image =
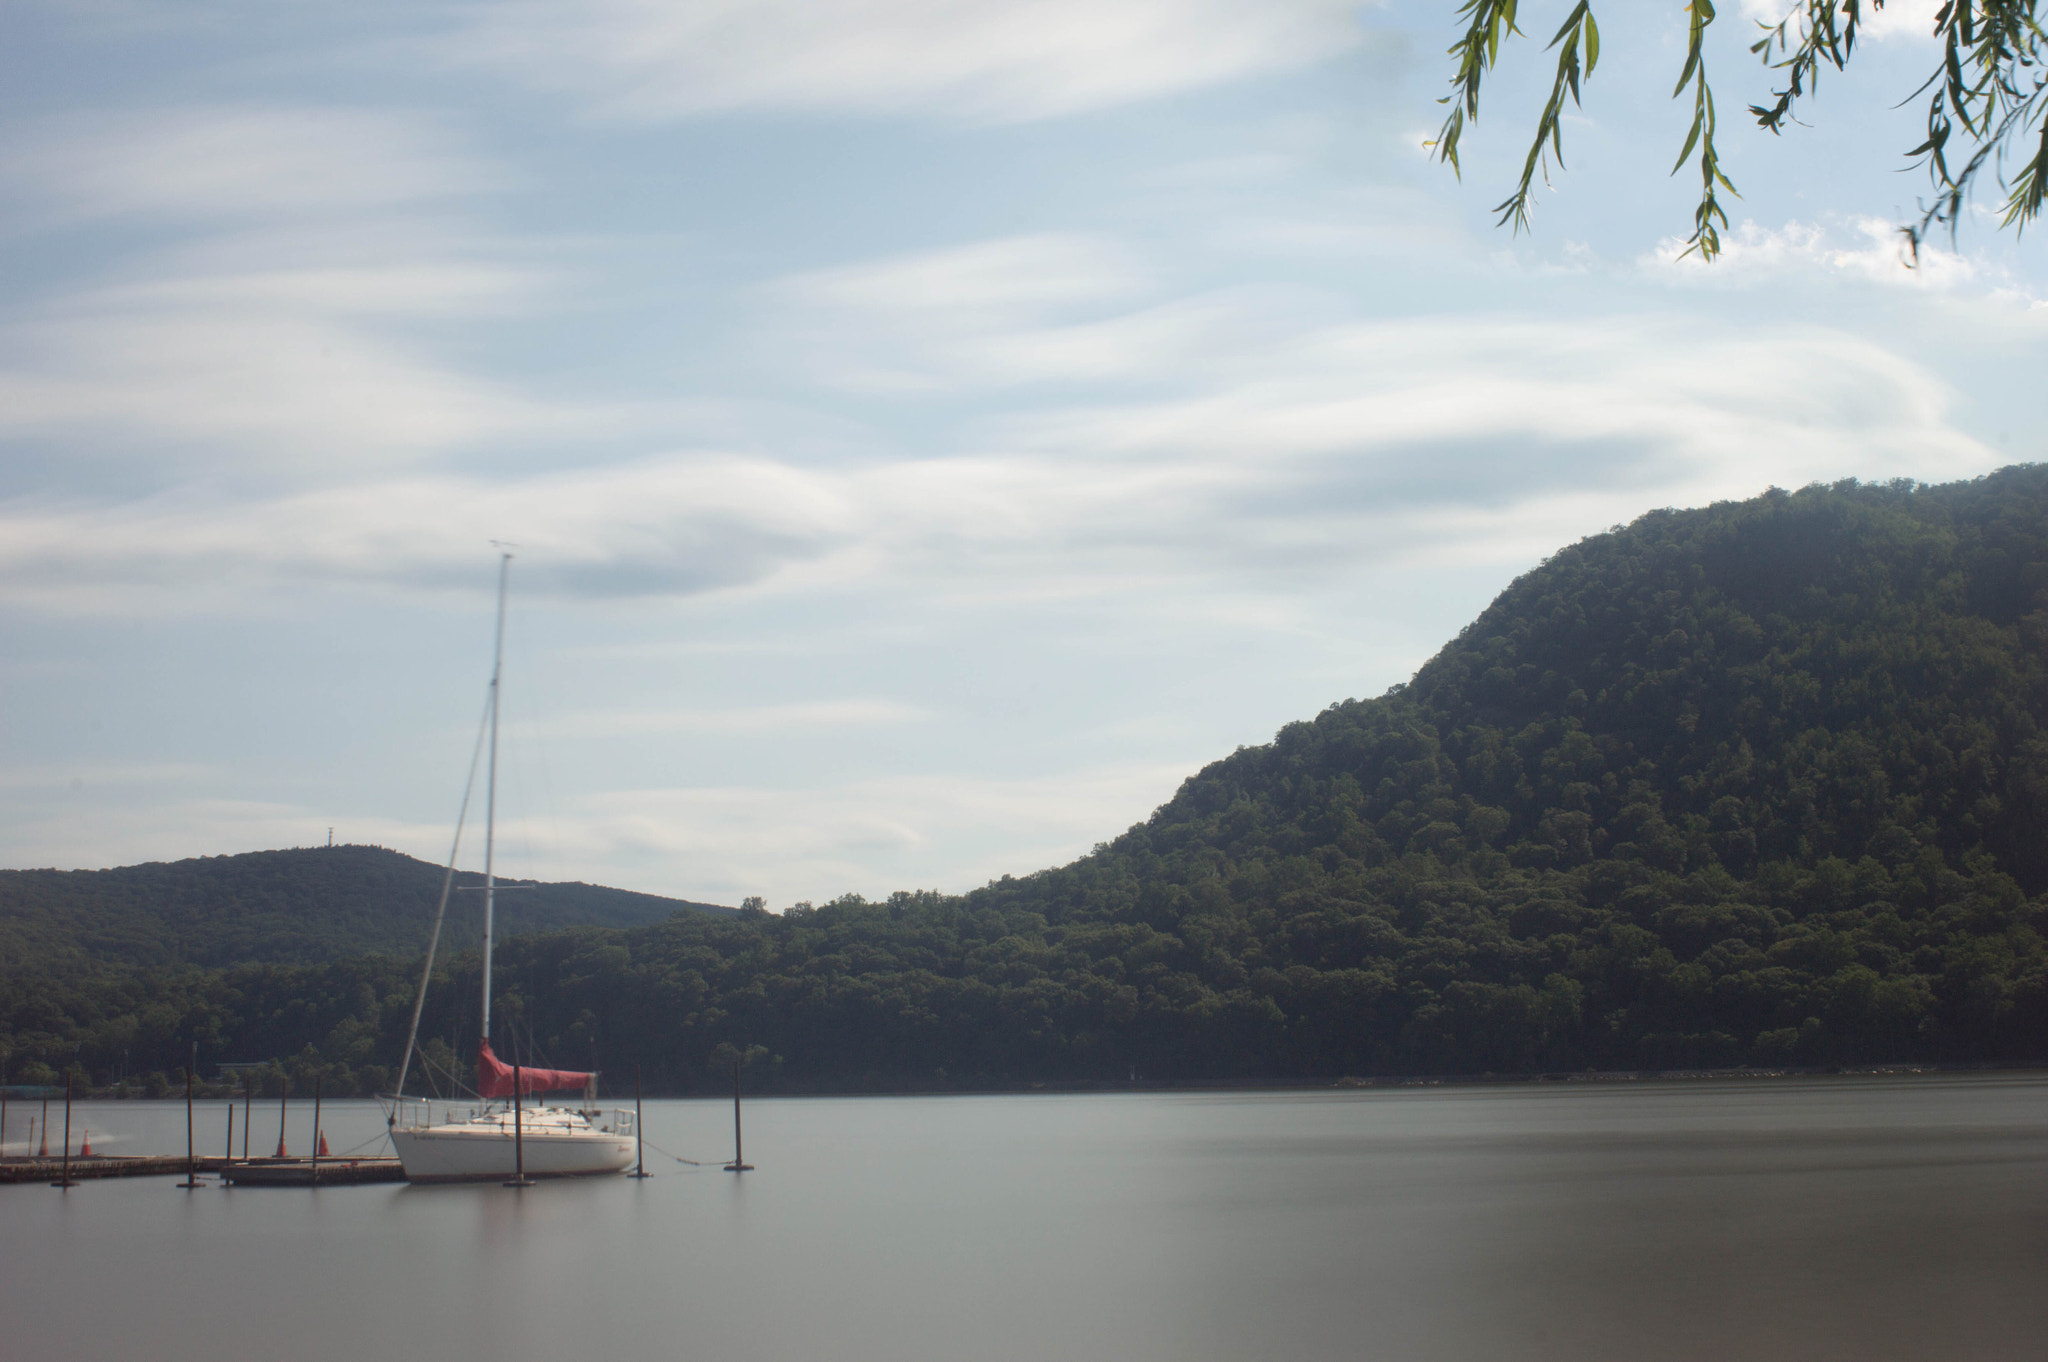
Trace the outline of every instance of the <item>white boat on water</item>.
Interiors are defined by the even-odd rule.
[[[415,1128],[395,1127],[391,1133],[409,1182],[424,1183],[512,1179],[517,1171],[529,1178],[587,1176],[624,1171],[635,1159],[638,1145],[630,1132],[615,1132],[596,1125],[581,1111],[564,1108],[529,1108],[520,1113],[524,1131],[515,1136],[514,1114],[510,1109],[474,1110],[464,1117]],[[515,1160],[515,1139],[523,1143],[523,1157]]]
[[[433,1121],[434,1102],[398,1102],[389,1133],[408,1181],[423,1183],[584,1176],[619,1173],[638,1158],[638,1135],[633,1111],[596,1111],[593,1099],[594,1073],[505,1066],[485,1043],[479,1051],[479,1093],[485,1100],[457,1111],[460,1104],[442,1104],[442,1120]],[[577,1108],[536,1106],[512,1102],[516,1074],[518,1092],[527,1100],[537,1093],[566,1088],[583,1088],[586,1101]],[[506,1098],[495,1106],[489,1098]]]
[[[422,1008],[450,892],[469,795],[465,794],[429,944],[389,1122],[389,1135],[408,1180],[423,1183],[587,1176],[621,1172],[639,1157],[636,1113],[620,1110],[605,1113],[595,1109],[596,1073],[503,1064],[491,1049],[492,948],[496,884],[493,865],[496,767],[506,588],[510,554],[501,554],[495,649],[488,704],[489,761],[484,879],[484,929],[481,1020],[475,1103],[466,1104],[404,1098],[404,1085],[415,1049]],[[528,1105],[537,1094],[581,1088],[583,1104],[575,1108]],[[432,1118],[436,1105],[443,1107],[440,1122]]]

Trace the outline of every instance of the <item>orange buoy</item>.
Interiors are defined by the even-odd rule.
[[[329,1148],[323,1132],[319,1133],[318,1144],[318,1153],[320,1157],[329,1157]]]
[[[89,1158],[94,1156],[89,1141],[89,1129],[84,1129],[82,1136],[79,1158]]]

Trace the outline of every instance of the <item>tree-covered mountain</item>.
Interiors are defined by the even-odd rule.
[[[2024,467],[1949,487],[1841,484],[1644,518],[1570,547],[1524,576],[1407,683],[1375,699],[1346,701],[1203,769],[1149,819],[1077,862],[954,897],[909,893],[618,929],[579,928],[518,938],[500,954],[504,1024],[533,1054],[620,1071],[633,1064],[670,1089],[707,1083],[716,1057],[761,1046],[767,1084],[828,1089],[1102,1080],[1305,1079],[1366,1074],[2048,1058],[2048,468]],[[287,1057],[336,1081],[373,1083],[396,1056],[410,994],[396,965],[338,964],[125,976],[119,996],[8,1000],[16,1052],[73,1037],[82,1064],[102,1077],[113,1034],[200,1035],[223,1058]],[[474,957],[450,963],[427,1024],[444,1058],[473,1045]]]
[[[411,957],[423,949],[444,879],[444,869],[380,847],[347,845],[207,857],[92,871],[0,870],[0,959],[46,966],[120,964],[145,966],[310,963],[376,952]],[[586,925],[618,927],[650,924],[680,910],[730,914],[731,909],[578,883],[549,883],[499,895],[496,912],[503,934]],[[459,872],[443,938],[455,950],[481,939],[480,876]]]
[[[974,901],[1076,929],[1165,932],[1180,943],[1140,1007],[1177,989],[1219,1018],[1217,1060],[1257,1053],[1307,1067],[1504,1068],[2048,1056],[2048,957],[2042,939],[2048,852],[2048,468],[2030,467],[1943,488],[1843,484],[1689,512],[1659,512],[1570,548],[1519,580],[1407,684],[1375,700],[1346,702],[1202,771],[1146,823],[1075,866],[984,890]]]

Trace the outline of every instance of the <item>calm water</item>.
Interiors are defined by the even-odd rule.
[[[2008,1359],[2048,1355],[2048,1078],[2029,1076],[1265,1094],[766,1100],[748,1106],[748,1176],[649,1158],[656,1179],[547,1184],[520,1194],[492,1187],[176,1190],[167,1179],[91,1182],[65,1195],[42,1186],[0,1187],[0,1356],[19,1360],[476,1358],[923,1359],[1445,1359]],[[183,1149],[183,1107],[123,1103],[80,1109],[110,1151]],[[697,1159],[729,1153],[729,1108],[705,1101],[649,1104],[649,1141]],[[368,1104],[329,1104],[327,1126],[336,1153],[382,1125]],[[200,1117],[202,1149],[220,1148],[223,1106],[211,1103]],[[256,1145],[276,1145],[275,1106],[258,1112]],[[294,1105],[292,1148],[302,1150],[310,1112]]]

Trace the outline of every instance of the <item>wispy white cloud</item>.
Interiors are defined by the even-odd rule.
[[[256,468],[291,479],[338,465],[350,476],[500,436],[530,436],[561,424],[561,414],[490,381],[450,371],[418,346],[352,324],[340,313],[373,305],[366,299],[350,300],[339,310],[299,297],[293,280],[268,280],[280,296],[258,303],[237,297],[265,283],[245,277],[223,280],[219,298],[204,280],[182,279],[161,301],[136,296],[99,306],[81,298],[0,330],[0,435],[88,432],[119,449],[141,443],[153,465],[175,452],[184,474],[197,477],[224,468]],[[355,273],[367,294],[417,283],[426,270],[414,268],[403,281],[379,280],[375,270]]]
[[[921,394],[965,387],[1002,388],[1049,382],[1113,383],[1146,376],[1171,356],[1193,361],[1220,343],[1219,326],[1242,324],[1250,315],[1243,307],[1221,312],[1215,300],[1194,298],[1131,309],[1158,284],[1136,253],[1100,238],[1067,235],[1014,237],[801,275],[777,282],[764,291],[775,310],[761,324],[761,349],[808,364],[810,375],[829,386],[873,393]]]
[[[0,437],[65,435],[77,457],[141,457],[159,477],[254,469],[288,480],[319,470],[389,467],[490,439],[539,438],[560,427],[559,411],[483,377],[461,373],[402,330],[417,320],[501,315],[532,304],[551,282],[542,272],[506,260],[450,214],[454,204],[506,182],[506,174],[432,120],[402,113],[268,106],[161,110],[24,124],[0,162],[0,190],[28,209],[11,217],[14,230],[34,236],[86,220],[117,220],[137,231],[132,250],[110,262],[109,278],[50,293],[15,312],[0,332]],[[601,417],[587,410],[576,415],[584,430]]]
[[[853,509],[833,481],[765,460],[720,456],[682,456],[586,473],[572,471],[504,480],[448,477],[372,480],[255,502],[182,492],[110,506],[27,498],[0,509],[0,575],[12,585],[11,599],[67,609],[120,608],[130,589],[142,588],[150,608],[164,608],[181,595],[198,609],[279,585],[331,581],[437,589],[471,580],[475,545],[494,539],[515,540],[530,563],[528,582],[534,592],[597,596],[685,593],[762,580],[788,564],[819,555],[850,534]]]
[[[725,708],[680,708],[579,711],[517,725],[524,732],[538,737],[590,739],[683,734],[741,735],[753,736],[838,729],[898,726],[926,718],[925,710],[887,699],[854,698]]]
[[[581,706],[519,732],[562,739],[538,781],[565,818],[501,820],[519,870],[728,901],[761,891],[779,905],[851,889],[963,886],[1063,860],[1143,815],[1204,757],[1403,674],[1513,573],[1577,536],[1657,506],[1753,493],[1811,478],[1978,473],[1999,460],[1961,432],[1991,387],[1911,326],[1940,306],[1962,317],[2002,285],[1995,266],[1945,263],[1902,282],[1890,242],[1832,220],[1826,235],[1736,233],[1719,272],[1615,267],[1588,253],[1571,281],[1487,258],[1511,255],[1394,130],[1422,116],[1383,108],[1391,64],[1222,91],[1219,99],[985,135],[961,124],[1040,120],[1255,79],[1353,50],[1361,40],[1441,53],[1441,5],[1409,6],[1374,38],[1349,0],[503,0],[451,8],[262,5],[259,0],[112,0],[134,23],[75,23],[77,5],[27,35],[24,60],[52,73],[24,95],[35,107],[96,106],[55,119],[17,119],[0,149],[0,234],[18,265],[0,318],[0,606],[16,639],[6,671],[13,783],[0,782],[0,862],[90,865],[324,840],[326,829],[435,858],[468,735],[434,695],[451,611],[481,622],[481,543],[520,542],[521,641]],[[149,716],[114,740],[134,764],[67,767],[66,714]],[[243,731],[314,743],[188,771],[178,759]],[[297,714],[307,693],[361,721],[318,756],[319,742]],[[1607,262],[1623,226],[1584,228]],[[104,61],[104,80],[66,86],[61,73]],[[91,90],[159,103],[112,112]]]
[[[1441,317],[1317,327],[1238,359],[1230,379],[1184,399],[1062,412],[1020,424],[1033,447],[1088,448],[1100,454],[1304,456],[1478,440],[1556,445],[1628,441],[1645,453],[1684,454],[1709,465],[1741,455],[1756,423],[1817,428],[1779,453],[1796,464],[1800,449],[1841,438],[1860,442],[1889,428],[1913,428],[1918,439],[1938,429],[1949,399],[1945,383],[1879,344],[1825,327],[1782,329],[1767,340],[1668,317],[1638,315],[1567,320]]]
[[[694,894],[677,887],[664,892],[735,900],[760,892],[776,907],[855,890],[873,895],[908,886],[963,891],[1006,873],[1021,873],[1073,859],[1095,843],[1146,817],[1190,773],[1186,764],[1147,763],[1086,768],[1016,778],[901,774],[810,789],[731,787],[628,790],[587,797],[550,824],[522,824],[515,834],[533,845],[536,862],[608,866],[658,864],[690,867]]]
[[[1859,34],[1866,38],[1880,40],[1921,40],[1932,44],[1936,16],[1943,7],[1944,0],[1889,0],[1880,7],[1864,6]],[[1742,0],[1741,11],[1743,19],[1773,26],[1804,7],[1804,0]]]
[[[1343,52],[1361,41],[1354,0],[1273,0],[1252,6],[1225,0],[722,0],[515,0],[477,9],[473,26],[446,43],[447,59],[499,68],[539,86],[567,91],[607,117],[660,121],[728,110],[882,114],[926,113],[985,122],[1036,119],[1119,104],[1310,63]]]
[[[868,314],[899,314],[948,331],[1031,322],[1058,310],[1096,305],[1131,294],[1149,282],[1149,272],[1135,253],[1103,238],[1069,234],[1002,238],[798,275],[780,282],[775,290],[805,306],[851,309]]]
[[[904,886],[967,890],[998,876],[1064,862],[1151,812],[1189,772],[1185,763],[1098,766],[1009,779],[945,773],[893,775],[806,788],[719,786],[615,790],[577,797],[549,817],[500,817],[498,832],[501,873],[521,878],[578,879],[701,901],[735,903],[748,894],[763,894],[777,907],[854,890],[876,896]],[[392,847],[434,862],[446,856],[449,826],[407,822],[376,813],[207,794],[181,798],[158,791],[148,798],[96,804],[88,821],[62,799],[9,809],[0,838],[0,864],[68,869],[105,867],[105,848],[118,845],[123,862],[322,844],[331,826],[341,841]]]
[[[1761,278],[1806,275],[1832,276],[1892,287],[1940,291],[1983,285],[1982,267],[1971,258],[1928,243],[1914,259],[1897,223],[1874,218],[1859,218],[1848,224],[1848,242],[1826,224],[1793,221],[1774,229],[1746,219],[1723,236],[1723,253],[1715,262],[1705,262],[1695,253],[1688,254],[1686,240],[1675,236],[1663,239],[1641,261],[1649,268],[1698,283],[1740,287]]]
[[[1246,289],[1150,303],[1157,285],[1112,244],[1076,237],[1022,237],[797,277],[770,290],[787,305],[776,348],[802,337],[818,377],[840,385],[973,394],[1036,379],[1118,384],[1094,404],[1039,405],[981,419],[958,453],[820,467],[768,454],[685,452],[606,467],[504,479],[375,477],[253,504],[175,496],[117,505],[36,500],[0,508],[0,572],[12,600],[111,608],[176,583],[235,584],[326,579],[434,588],[469,578],[469,544],[507,536],[527,546],[530,590],[598,598],[739,588],[801,592],[888,581],[933,595],[1056,596],[1233,571],[1328,571],[1461,544],[1464,552],[1542,553],[1532,535],[1566,537],[1633,514],[1647,498],[1677,504],[1840,475],[1933,477],[1982,470],[1989,454],[1949,426],[1947,385],[1873,340],[1822,327],[1782,328],[1765,337],[1651,316],[1565,320],[1453,317],[1368,322],[1331,318],[1329,303],[1294,292]],[[1730,275],[1817,258],[1816,237],[1736,235]],[[313,409],[330,397],[272,383],[282,401]],[[150,394],[132,372],[111,385],[117,401]],[[381,398],[388,411],[407,380],[391,376]],[[1845,256],[1843,269],[1875,269],[1867,254]]]
[[[14,765],[0,771],[0,789],[50,791],[75,790],[90,786],[96,789],[110,787],[152,786],[205,779],[216,774],[213,768],[193,763],[111,763],[95,761]]]
[[[310,580],[432,590],[471,580],[471,546],[491,537],[525,545],[528,590],[584,598],[684,595],[718,589],[794,594],[885,584],[935,600],[1080,596],[1225,574],[1323,574],[1454,551],[1507,562],[1661,503],[1754,493],[1763,486],[1848,475],[1922,477],[1981,472],[1991,457],[1949,424],[1947,384],[1873,339],[1826,327],[1778,328],[1768,334],[1643,315],[1555,320],[1457,316],[1362,322],[1299,290],[1239,289],[1158,300],[1161,286],[1114,244],[1083,237],[1019,237],[803,275],[767,290],[785,309],[767,334],[827,384],[985,398],[1024,381],[1057,381],[1094,400],[990,405],[953,435],[952,449],[821,464],[771,452],[682,451],[625,463],[515,476],[403,476],[358,461],[337,484],[254,500],[190,491],[111,504],[77,497],[0,502],[0,598],[57,609],[162,609]],[[159,369],[100,335],[69,350],[45,343],[70,374],[107,370],[102,392],[0,375],[0,423],[125,418],[176,430],[180,402],[201,412],[186,434],[241,432],[254,445],[291,439],[298,422],[403,452],[473,439],[478,431],[583,429],[599,417],[521,404],[403,368],[390,350],[336,357],[293,304],[237,342],[254,364],[280,364],[240,394],[219,357],[237,346],[207,346],[204,374],[176,369],[185,349],[167,339],[154,352]],[[1729,274],[1796,267],[1823,249],[1806,233],[1737,237]],[[318,339],[328,381],[316,385],[307,352]],[[238,314],[210,308],[203,325],[227,329]],[[1874,268],[1866,254],[1845,256],[1847,271]]]
[[[1275,539],[1312,545],[1325,517],[1340,544],[1377,513],[1410,525],[1431,506],[1491,506],[1583,486],[1612,488],[1622,497],[1710,498],[1812,477],[1937,475],[1978,469],[1987,452],[1947,424],[1952,393],[1943,381],[1874,338],[1822,326],[1778,326],[1768,335],[1657,315],[1553,319],[1452,315],[1366,322],[1340,315],[1329,297],[1299,289],[1238,288],[1154,301],[1111,269],[1088,274],[1068,262],[1089,258],[1080,243],[1012,240],[980,257],[1021,278],[1094,278],[1094,288],[1050,288],[1024,305],[933,304],[949,291],[924,285],[958,272],[953,255],[894,260],[829,292],[797,280],[789,287],[808,304],[807,354],[825,382],[907,392],[985,393],[1036,380],[1099,388],[1096,402],[1016,404],[980,438],[1004,457],[921,463],[878,476],[960,495],[980,543],[1063,539],[1090,522],[1121,525],[1126,544],[1187,534],[1219,548],[1246,542],[1268,512]],[[1861,282],[1882,275],[1881,242],[1866,223],[1867,248],[1831,254],[1811,233],[1737,233],[1717,280],[1740,282],[1766,270],[1807,268],[1819,257]],[[1042,463],[1061,467],[1043,495],[1012,484]]]
[[[506,167],[480,157],[436,118],[404,111],[279,105],[225,105],[69,116],[16,125],[0,158],[0,177],[14,188],[16,213],[32,202],[34,221],[130,218],[239,224],[395,209],[503,188],[513,179]]]
[[[1817,478],[1960,475],[1989,467],[1990,453],[1949,425],[1947,385],[1876,343],[1827,328],[1783,329],[1765,337],[1657,317],[1575,320],[1438,319],[1311,326],[1253,351],[1210,356],[1186,392],[1022,415],[984,429],[979,452],[819,467],[759,454],[681,453],[594,470],[511,478],[386,478],[254,503],[179,496],[115,505],[35,500],[0,506],[0,577],[6,599],[58,608],[163,608],[167,603],[314,579],[432,589],[473,580],[473,544],[498,536],[523,543],[529,591],[587,597],[678,595],[717,589],[804,594],[887,584],[934,599],[1077,596],[1226,574],[1340,573],[1444,550],[1509,562],[1656,504],[1684,504]]]
[[[298,312],[334,317],[473,317],[515,311],[535,303],[542,287],[553,280],[535,270],[484,259],[421,260],[416,253],[421,242],[393,243],[411,248],[408,259],[381,260],[357,238],[346,255],[321,249],[321,243],[272,240],[260,243],[240,239],[222,243],[219,250],[186,250],[161,263],[178,267],[156,277],[96,289],[63,299],[63,310],[74,316],[190,309],[211,312]],[[248,254],[261,247],[277,260],[274,268],[253,268]],[[235,256],[242,269],[210,256]]]

